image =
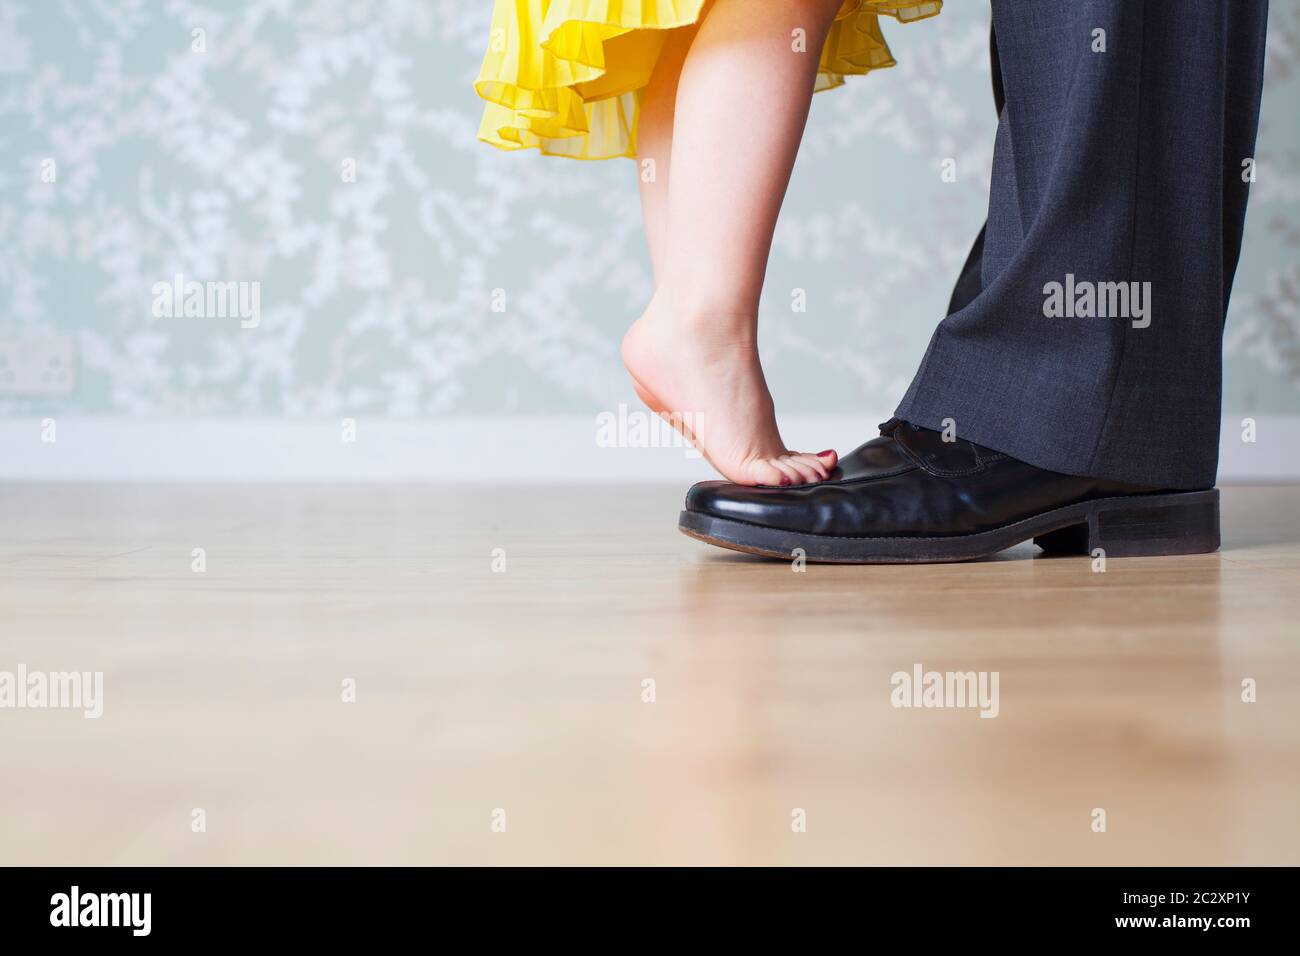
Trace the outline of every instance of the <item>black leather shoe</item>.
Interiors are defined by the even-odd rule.
[[[893,419],[881,426],[882,434],[843,458],[826,482],[795,487],[743,486],[721,481],[702,482],[690,488],[678,527],[687,535],[724,548],[789,560],[800,548],[808,561],[893,563],[961,561],[985,557],[1030,539],[1048,551],[1089,554],[1100,548],[1108,556],[1162,555],[1213,552],[1219,547],[1218,490],[1175,491],[1049,472],[961,439],[945,443],[942,434]]]

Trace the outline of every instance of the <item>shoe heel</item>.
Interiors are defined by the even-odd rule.
[[[1081,555],[1090,553],[1088,527],[1087,521],[1034,537],[1033,542],[1049,554],[1064,555]]]
[[[1088,515],[1087,521],[1036,537],[1034,541],[1047,551],[1056,553],[1091,554],[1099,548],[1109,557],[1148,556],[1206,553],[1218,550],[1220,544],[1219,493],[1216,488],[1207,491],[1145,496],[1098,501]]]

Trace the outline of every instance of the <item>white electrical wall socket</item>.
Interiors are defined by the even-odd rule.
[[[0,395],[25,396],[65,395],[75,390],[77,378],[77,353],[75,340],[71,335],[55,334],[42,334],[29,336],[0,338]]]

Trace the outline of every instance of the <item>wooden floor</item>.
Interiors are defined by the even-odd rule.
[[[1047,558],[1028,544],[987,563],[912,567],[789,566],[707,548],[675,531],[681,488],[443,490],[417,486],[121,486],[0,486],[0,670],[103,671],[104,715],[96,721],[72,710],[0,709],[0,864],[423,863],[1300,864],[1300,488],[1226,488],[1221,555],[1111,560],[1102,574],[1085,558]],[[890,675],[920,665],[927,671],[998,672],[999,714],[991,720],[968,708],[894,708]],[[1242,680],[1257,681],[1257,702],[1242,702]],[[206,572],[194,572],[194,548],[205,549]],[[342,702],[344,681],[355,681],[356,703]],[[1094,832],[1095,808],[1106,811],[1106,832]],[[193,831],[195,809],[204,811],[206,832]],[[791,828],[802,809],[807,832]]]

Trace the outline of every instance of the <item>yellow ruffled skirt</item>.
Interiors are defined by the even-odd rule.
[[[649,80],[668,30],[695,24],[707,0],[495,0],[488,48],[474,89],[486,103],[478,138],[502,149],[536,148],[546,154],[587,160],[635,156],[640,95]],[[816,92],[841,85],[846,77],[896,65],[879,27],[878,15],[888,15],[904,23],[938,14],[943,0],[845,0],[821,52]]]

